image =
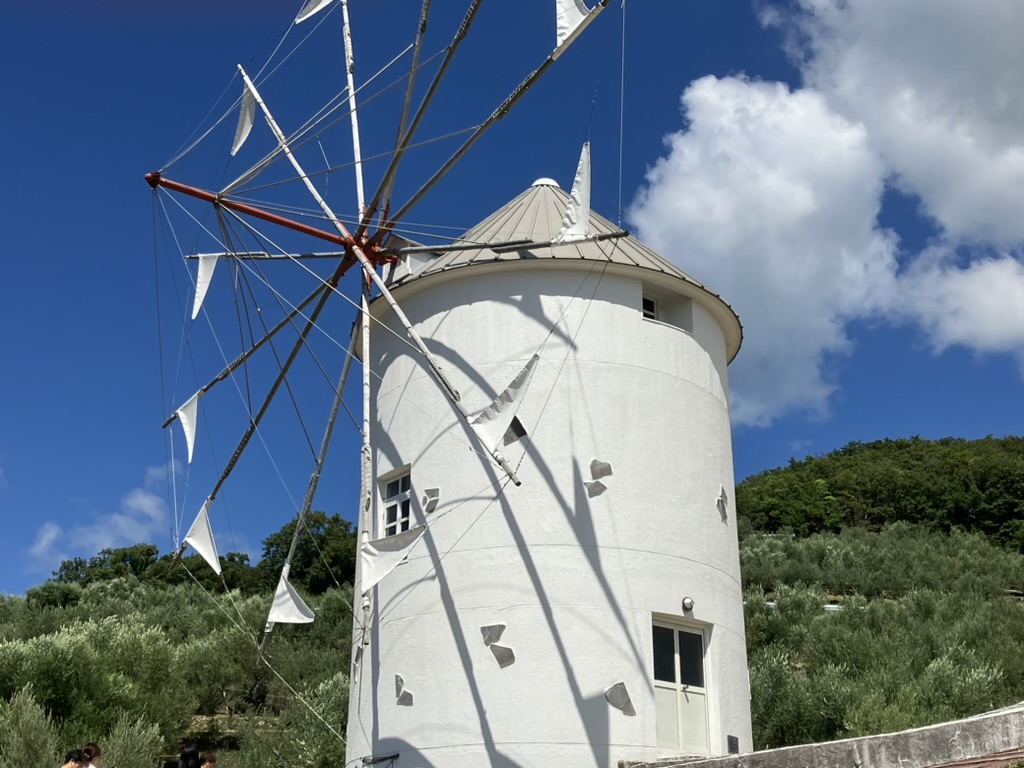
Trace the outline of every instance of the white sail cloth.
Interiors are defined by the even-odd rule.
[[[251,89],[245,83],[236,132],[230,153],[232,157],[236,155],[248,137],[254,124],[256,103],[256,99]]]
[[[539,356],[535,353],[508,387],[483,411],[471,421],[470,425],[485,447],[492,453],[498,449],[516,416],[517,411],[532,378]]]
[[[177,418],[182,427],[185,436],[187,449],[188,463],[192,461],[197,418],[197,409],[200,392],[196,392],[193,396],[176,411]]]
[[[287,576],[287,569],[281,575],[272,606],[267,620],[268,624],[283,623],[309,623],[315,621],[315,616],[289,582]]]
[[[199,264],[195,288],[195,295],[191,319],[195,320],[198,315],[212,280],[219,256],[219,254],[198,254],[198,260]]]
[[[584,239],[589,235],[590,202],[591,196],[591,168],[590,145],[588,141],[583,145],[568,204],[564,213],[560,230],[554,241],[561,243]]]
[[[599,13],[607,7],[608,0],[598,0],[593,9],[589,9],[583,0],[556,0],[556,47],[548,59],[553,61],[558,59],[584,30],[592,23]]]
[[[420,525],[398,534],[367,542],[360,548],[360,587],[364,595],[367,593],[406,559],[409,553],[425,532],[426,526]]]
[[[300,11],[293,24],[298,24],[308,19],[335,1],[333,0],[309,0]]]
[[[207,499],[185,537],[184,542],[193,547],[218,575],[222,573],[218,554],[209,519],[208,510],[212,500]]]
[[[556,48],[560,47],[575,34],[590,12],[583,0],[556,0]]]

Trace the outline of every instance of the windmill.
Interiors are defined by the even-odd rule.
[[[590,209],[590,155],[585,144],[570,194],[546,178],[449,243],[418,244],[402,228],[406,215],[494,123],[502,119],[605,7],[556,0],[555,47],[402,205],[391,205],[398,165],[410,149],[431,100],[481,5],[472,1],[415,110],[411,108],[430,3],[423,1],[396,139],[372,196],[364,195],[364,166],[347,1],[341,0],[347,65],[345,94],[296,133],[286,133],[264,95],[260,76],[238,67],[242,95],[230,153],[238,156],[261,121],[273,143],[266,155],[216,192],[174,180],[163,170],[146,175],[150,185],[213,206],[223,253],[198,253],[192,319],[201,313],[218,264],[329,263],[306,295],[281,303],[281,317],[173,412],[193,456],[200,398],[242,368],[283,330],[294,333],[292,345],[274,353],[278,367],[262,399],[254,400],[242,435],[183,540],[219,568],[208,512],[290,376],[349,270],[361,278],[353,333],[296,526],[297,537],[312,506],[351,362],[358,358],[363,372],[357,579],[346,765],[392,763],[402,766],[527,766],[549,761],[601,766],[670,754],[723,754],[752,748],[735,514],[728,503],[733,485],[726,367],[740,347],[742,331],[735,313],[719,296]],[[339,216],[298,155],[341,110],[350,118],[356,186],[356,216]],[[256,180],[282,165],[314,204],[315,222],[252,200]],[[293,542],[258,651],[263,655],[275,624],[313,621],[313,616],[289,581]],[[330,253],[301,252],[280,246],[253,222],[331,244]],[[334,3],[314,0],[300,11],[295,24],[314,19]]]

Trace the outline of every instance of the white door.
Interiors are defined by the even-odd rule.
[[[699,630],[655,624],[653,630],[654,679],[658,746],[664,753],[685,754],[708,754],[707,695],[705,682],[703,633]]]

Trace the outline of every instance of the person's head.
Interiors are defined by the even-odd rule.
[[[201,768],[214,768],[217,760],[215,753],[209,752],[211,753],[205,753],[200,757]]]
[[[96,743],[88,743],[80,750],[81,758],[81,762],[88,765],[97,765],[101,757],[101,749]]]
[[[81,752],[80,750],[70,750],[65,757],[65,762],[61,768],[78,768],[83,763]]]
[[[194,745],[188,745],[181,751],[179,762],[179,768],[201,768],[200,755],[198,748]]]

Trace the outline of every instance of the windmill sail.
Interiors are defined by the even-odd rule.
[[[256,103],[255,96],[247,85],[244,88],[242,100],[236,132],[230,153],[232,157],[235,156],[247,139],[254,123]]]
[[[582,0],[556,0],[556,48],[560,47],[575,34],[586,18],[590,11]]]
[[[181,205],[182,211],[198,227],[200,242],[213,241],[216,247],[189,247],[188,253],[198,261],[192,307],[184,300],[187,331],[205,334],[209,330],[215,337],[215,345],[200,348],[200,356],[211,354],[221,372],[207,382],[165,422],[165,427],[177,419],[184,428],[190,463],[193,455],[199,398],[219,382],[238,376],[246,421],[242,435],[184,539],[181,550],[190,545],[220,575],[221,566],[208,512],[218,493],[239,464],[243,452],[273,431],[262,426],[274,399],[282,400],[285,392],[293,399],[300,423],[308,417],[298,413],[304,395],[303,362],[308,354],[322,373],[335,363],[320,354],[316,331],[326,330],[332,308],[353,291],[356,279],[364,289],[345,366],[352,360],[362,361],[364,398],[362,428],[353,413],[353,420],[361,434],[361,486],[357,535],[360,543],[356,571],[351,683],[354,705],[349,727],[352,735],[347,763],[384,761],[373,743],[363,745],[360,734],[372,733],[378,726],[366,730],[359,718],[378,719],[376,708],[365,703],[363,694],[375,686],[379,678],[381,654],[389,652],[388,631],[387,612],[401,602],[391,600],[394,590],[408,595],[404,581],[419,579],[424,568],[429,574],[415,600],[404,603],[401,610],[429,596],[431,577],[442,572],[441,562],[449,550],[449,536],[460,521],[456,514],[435,529],[431,527],[458,506],[503,503],[517,493],[504,478],[498,476],[492,461],[505,470],[512,483],[519,486],[519,480],[500,452],[528,434],[518,415],[540,358],[530,353],[548,337],[506,334],[509,345],[490,350],[493,356],[481,362],[472,355],[452,359],[452,364],[468,369],[472,384],[490,377],[488,391],[467,410],[452,379],[447,378],[431,348],[421,335],[428,335],[427,342],[436,343],[451,329],[450,324],[440,333],[428,323],[410,321],[400,303],[406,294],[405,281],[416,278],[415,271],[384,282],[379,274],[400,257],[403,244],[413,249],[426,247],[398,240],[402,231],[409,236],[407,212],[457,163],[486,129],[507,116],[509,112],[588,25],[609,0],[556,0],[556,49],[550,53],[550,5],[529,31],[541,47],[534,54],[543,57],[490,113],[490,117],[470,129],[471,135],[406,201],[390,199],[399,188],[395,180],[399,160],[407,150],[429,143],[429,138],[416,134],[459,42],[465,37],[481,3],[472,0],[461,24],[445,33],[454,35],[436,67],[435,77],[426,85],[413,86],[413,75],[420,69],[419,52],[426,39],[428,51],[434,36],[426,37],[430,0],[423,0],[415,41],[399,52],[385,68],[356,88],[353,74],[354,62],[346,0],[303,0],[294,6],[301,9],[283,37],[294,36],[274,49],[271,62],[253,69],[252,78],[239,66],[244,85],[240,100],[234,88],[224,98],[240,109],[236,125],[221,120],[222,111],[216,110],[217,122],[208,133],[216,138],[218,155],[240,155],[233,164],[222,157],[235,182],[207,190],[165,177],[163,169],[145,176],[152,188],[176,193],[187,206],[213,205],[216,224]],[[379,418],[381,398],[371,385],[371,375],[379,375],[373,361],[386,354],[392,339],[387,331],[395,330],[400,338],[402,328],[461,420],[455,427],[445,424],[440,449],[446,452],[439,468],[420,461],[425,452],[398,452],[395,457],[381,453],[381,441],[402,436],[400,429]],[[276,69],[319,31],[326,33],[332,25],[318,24],[335,8],[342,14],[347,87],[331,96],[323,110],[311,113],[304,109],[297,115],[280,112],[280,124],[273,118],[282,93],[292,98]],[[374,97],[373,88],[402,78],[377,77],[398,66],[409,81],[390,166],[378,181],[377,192],[368,200],[364,199],[362,181],[363,168],[355,96],[361,88],[368,87],[364,102]],[[268,611],[263,639],[259,646],[258,658],[269,666],[275,659],[264,653],[275,623],[304,624],[316,620],[313,612],[290,581],[290,568],[300,532],[305,531],[302,517],[310,511],[319,478],[330,476],[326,449],[345,388],[345,373],[333,390],[334,401],[320,452],[314,454],[311,476],[290,551],[281,572]],[[580,161],[570,209],[566,209],[564,227],[559,231],[559,219],[566,204],[564,194],[546,210],[543,244],[557,247],[556,236],[566,239],[561,254],[571,254],[581,243],[602,236],[604,224],[589,214],[589,145]],[[341,122],[340,112],[346,103],[352,125],[352,166],[357,177],[355,200],[344,217],[327,204],[329,175],[348,157],[335,158],[337,151],[330,143],[332,127]],[[395,528],[380,524],[381,498],[374,488],[386,475],[373,476],[393,457],[409,465],[409,486],[405,490],[410,512],[399,527],[417,525],[409,530],[375,540],[368,539]],[[219,335],[228,315],[212,311],[205,302],[220,258],[231,259],[221,271],[231,270],[241,351],[232,358],[232,345],[222,345]],[[257,107],[277,145],[250,163],[241,152],[255,124]],[[482,238],[471,243],[459,238],[449,246],[452,253],[494,246],[530,246],[534,241],[532,232],[521,236]],[[524,636],[522,627],[511,628],[509,646],[491,645],[487,662],[501,669],[513,664]],[[281,73],[287,73],[293,64],[305,77],[297,81],[304,95],[310,79],[331,78],[331,69],[317,60],[303,63],[297,55]],[[440,475],[455,469],[483,485],[485,489],[451,495],[448,483],[434,479],[435,468]],[[396,693],[398,706],[412,706],[413,694],[404,687],[406,678],[415,692],[425,685],[413,666],[394,675],[402,687]],[[311,238],[331,243],[331,254],[315,254],[301,243]],[[544,408],[530,409],[530,435],[536,432]],[[319,87],[310,89],[311,109],[320,110],[323,103]],[[310,216],[308,202],[292,191],[304,189],[320,211]],[[309,267],[299,260],[328,256],[334,260],[333,268],[320,261]],[[301,283],[292,277],[297,267],[318,283],[316,288],[309,287],[305,274]],[[463,568],[461,550],[445,562],[444,567]],[[397,320],[395,329],[384,328],[381,318],[391,312]],[[189,309],[194,321],[202,310],[209,323],[187,324]],[[502,372],[492,378],[486,365],[497,362]],[[299,31],[292,27],[319,14],[318,18]],[[423,255],[423,267],[435,262],[437,254]],[[554,326],[547,331],[549,336],[563,332],[553,316]],[[183,255],[177,234],[170,241],[179,255]],[[508,52],[492,49],[493,58],[503,60]],[[403,393],[401,399],[414,404],[416,393]],[[511,373],[514,377],[505,389],[496,390]],[[362,268],[363,275],[346,274],[350,267]],[[506,324],[498,322],[491,327],[500,335]],[[224,252],[196,255],[196,250],[219,250]],[[526,449],[513,445],[517,460]],[[413,488],[423,501],[417,506],[413,500]],[[385,42],[393,37],[390,17]],[[214,444],[203,450],[213,460]],[[273,358],[263,363],[255,357],[260,349],[264,358]],[[284,102],[295,106],[301,99],[287,98]],[[599,231],[591,239],[587,223]],[[327,341],[338,343],[333,330]],[[184,334],[184,343],[191,345],[194,340]],[[340,197],[334,184],[330,196]],[[422,98],[419,108],[412,109],[417,98]],[[362,343],[361,353],[356,355],[356,343]],[[455,455],[456,442],[464,456]],[[206,140],[207,133],[202,133],[196,143]],[[329,562],[332,553],[319,553]],[[204,401],[204,408],[214,406],[213,401]],[[414,565],[400,567],[414,557]],[[221,298],[216,290],[209,301]],[[372,327],[374,350],[369,348]],[[498,393],[489,405],[485,398]],[[438,541],[446,543],[443,551],[437,547]],[[264,477],[257,482],[261,494]],[[288,338],[279,346],[274,339]],[[321,171],[319,155],[327,169]],[[441,508],[442,487],[446,503]],[[468,438],[469,451],[462,451]],[[463,462],[471,466],[463,473]],[[249,153],[261,148],[251,145]],[[432,536],[424,538],[429,526]],[[371,295],[375,286],[380,296]],[[227,590],[230,582],[221,580]]]
[[[222,573],[218,554],[209,519],[208,512],[211,501],[207,499],[185,537],[184,542],[193,547],[218,575]]]
[[[585,238],[589,235],[591,178],[590,145],[588,141],[583,146],[570,196],[570,200],[563,216],[561,228],[555,242],[568,242]]]
[[[310,0],[306,4],[300,11],[293,24],[298,24],[310,18],[329,5],[334,1],[332,0]]]
[[[507,388],[483,411],[473,419],[470,425],[490,452],[496,451],[503,443],[505,435],[512,426],[521,401],[525,395],[540,356],[535,354]]]
[[[196,392],[191,398],[176,411],[177,417],[182,426],[186,441],[188,462],[191,463],[193,456],[194,442],[196,427],[198,403],[200,392]]]
[[[424,534],[427,527],[420,525],[398,534],[367,542],[360,548],[361,574],[361,589],[364,594],[368,592],[405,560],[412,549]]]
[[[218,254],[199,254],[198,259],[199,263],[196,284],[196,288],[192,314],[191,316],[194,321],[197,318],[210,285],[217,263],[219,256]]]
[[[310,623],[315,620],[315,616],[295,590],[288,580],[286,572],[282,572],[271,609],[267,620],[268,624],[281,623]]]
[[[588,8],[583,0],[556,0],[556,47],[549,59],[555,60],[565,51],[607,5],[608,0],[600,0],[593,9]]]

